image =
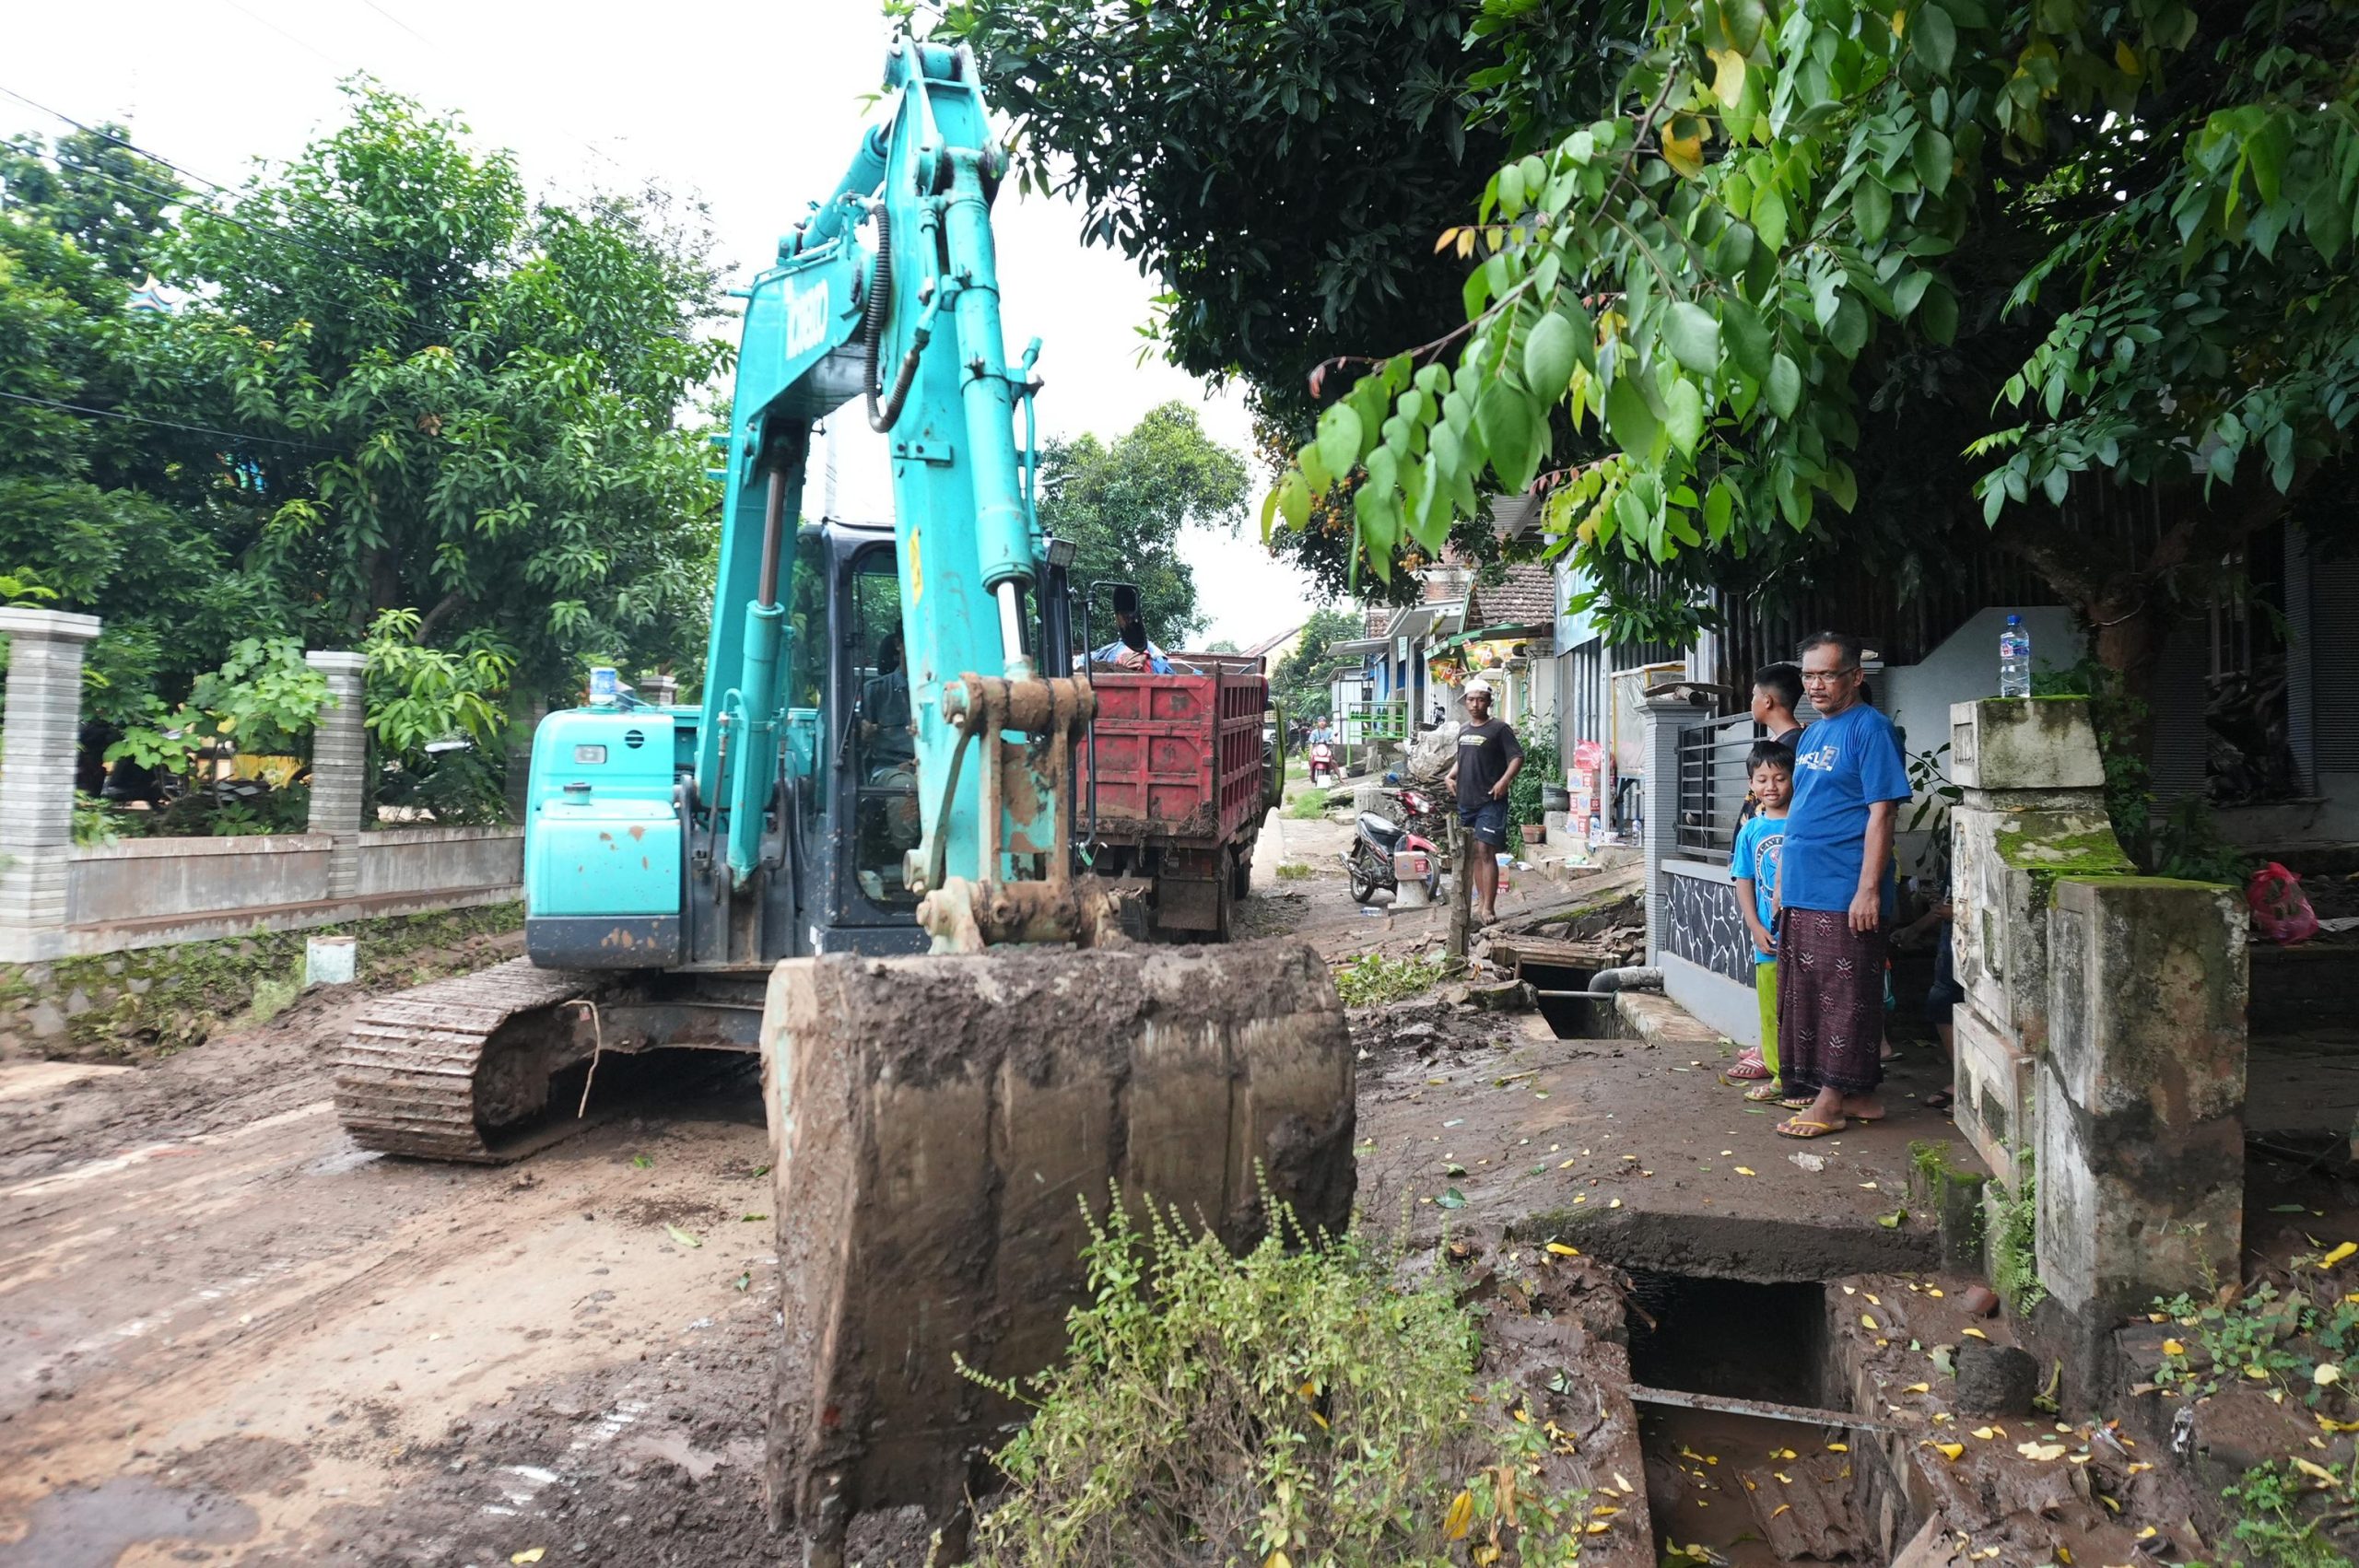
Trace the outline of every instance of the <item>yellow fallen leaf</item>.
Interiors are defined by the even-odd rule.
[[[1592,1509],[1592,1517],[1610,1517],[1621,1512],[1619,1508],[1604,1505],[1600,1505]]]
[[[545,1555],[546,1547],[534,1547],[512,1553],[510,1559],[511,1563],[519,1565],[535,1563],[541,1561]]]
[[[2258,1363],[2248,1363],[2241,1370],[2248,1378],[2263,1382],[2268,1379],[2269,1375],[2265,1368]]]
[[[1615,1472],[1614,1480],[1618,1491],[1625,1496],[1634,1494],[1635,1489],[1630,1481],[1619,1472]]]
[[[1974,1429],[1973,1435],[1978,1439],[1986,1441],[2007,1435],[2003,1428],[1993,1425],[1985,1425]]]
[[[2340,1366],[2332,1363],[2322,1363],[2314,1369],[2313,1379],[2318,1387],[2327,1387],[2340,1380],[2341,1374]]]
[[[1866,1329],[1874,1330],[1879,1327],[1872,1316],[1863,1313],[1860,1317],[1860,1323]]]
[[[1904,1392],[1915,1394],[1923,1394],[1930,1393],[1930,1385],[1925,1383],[1911,1384],[1904,1388]]]
[[[1446,1537],[1452,1540],[1463,1539],[1470,1528],[1473,1517],[1473,1504],[1470,1491],[1463,1490],[1453,1498],[1447,1511],[1444,1522]]]
[[[1264,1561],[1263,1568],[1292,1568],[1291,1559],[1282,1550],[1273,1550]]]
[[[2150,1525],[2142,1528],[2137,1534],[2136,1539],[2142,1540],[2154,1539],[2159,1533],[2157,1527]]]
[[[1936,1299],[1944,1299],[1944,1293],[1938,1289],[1928,1287],[1926,1293]]]
[[[2183,1356],[2187,1353],[2185,1345],[2177,1339],[2166,1339],[2161,1346],[2165,1354],[2170,1356]]]
[[[1606,1533],[1612,1528],[1608,1521],[1592,1521],[1587,1526],[1585,1534],[1597,1535]]]
[[[1737,1174],[1749,1177],[1755,1176],[1757,1173],[1746,1166],[1740,1165],[1733,1167]]]
[[[1546,1245],[1545,1251],[1558,1256],[1570,1257],[1579,1257],[1578,1249],[1567,1245],[1553,1241]]]
[[[2332,1269],[2359,1252],[2359,1243],[2345,1241],[2333,1248],[2319,1259],[2318,1266],[2321,1270]]]
[[[1318,1392],[1315,1381],[1306,1380],[1297,1390],[1297,1396],[1307,1400],[1314,1398]]]
[[[1774,1477],[1781,1485],[1791,1485],[1790,1477],[1783,1473],[1773,1472]]]
[[[1825,1445],[1827,1451],[1838,1453],[1848,1453],[1848,1445],[1840,1443],[1830,1442]]]
[[[1866,1299],[1872,1305],[1880,1306],[1881,1303],[1880,1298],[1872,1293],[1866,1293]]]
[[[1969,1327],[1960,1330],[1964,1335],[1982,1340],[1987,1341],[1989,1337],[1986,1333],[1978,1328]]]
[[[2065,1445],[2025,1442],[2017,1445],[2017,1452],[2024,1457],[2040,1462],[2051,1462],[2062,1457],[2065,1452]]]
[[[2138,1461],[2128,1465],[2127,1473],[2133,1476],[2153,1469],[2154,1466],[2150,1462]]]
[[[1954,1462],[1960,1458],[1965,1451],[1963,1445],[1953,1443],[1931,1445],[1934,1449],[1949,1461]]]
[[[1773,1513],[1771,1516],[1773,1519],[1790,1510],[1793,1505],[1790,1504],[1779,1505]]]
[[[1857,1293],[1857,1288],[1851,1285],[1847,1284],[1842,1286],[1842,1290],[1846,1295],[1852,1295]]]
[[[1797,1452],[1789,1447],[1772,1450],[1768,1457],[1774,1460],[1791,1460],[1798,1457]]]
[[[1623,1200],[1618,1198],[1611,1199],[1609,1207],[1613,1209],[1618,1209],[1623,1206]]]
[[[2334,1473],[2308,1459],[2296,1457],[2293,1461],[2295,1468],[2303,1473],[2328,1485],[2336,1484],[2340,1478]]]
[[[2056,1546],[2054,1550],[2056,1558],[2065,1568],[2071,1568],[2072,1562],[2072,1558],[2069,1549],[2060,1544]]]

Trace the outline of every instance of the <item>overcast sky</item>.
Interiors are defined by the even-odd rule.
[[[745,276],[774,256],[776,237],[841,177],[863,118],[860,97],[878,85],[887,32],[874,0],[802,0],[743,8],[432,0],[120,0],[91,13],[59,5],[13,6],[0,86],[82,122],[126,121],[137,145],[205,179],[239,185],[256,157],[283,160],[341,114],[338,81],[361,70],[436,109],[459,110],[483,142],[513,149],[534,191],[569,196],[594,187],[633,191],[650,180],[710,204],[722,257]],[[1237,388],[1218,393],[1157,360],[1136,362],[1151,287],[1120,253],[1080,247],[1075,210],[1059,203],[1020,200],[1011,181],[995,209],[1010,363],[1031,335],[1044,338],[1039,407],[1045,434],[1117,436],[1149,408],[1174,397],[1196,404],[1211,435],[1250,454],[1249,421]],[[1193,529],[1183,542],[1212,625],[1199,641],[1227,638],[1244,645],[1287,628],[1308,614],[1308,580],[1262,553],[1255,525],[1265,476],[1254,462],[1252,508],[1239,533]],[[839,474],[841,509],[887,515],[890,491],[881,439],[851,419]],[[0,95],[0,132],[64,130],[41,111]]]

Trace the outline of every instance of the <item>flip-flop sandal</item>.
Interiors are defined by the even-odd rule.
[[[1936,1110],[1947,1110],[1954,1105],[1954,1093],[1950,1089],[1938,1090],[1928,1095],[1920,1102],[1925,1108]]]
[[[1787,1097],[1782,1085],[1773,1080],[1747,1090],[1743,1097],[1747,1101],[1757,1104],[1782,1103]],[[1791,1108],[1806,1108],[1810,1102],[1804,1101],[1802,1105]]]
[[[1766,1079],[1770,1076],[1759,1048],[1747,1048],[1739,1055],[1734,1065],[1726,1072],[1729,1079],[1748,1081]]]
[[[1777,1103],[1783,1108],[1793,1110],[1807,1110],[1816,1102],[1814,1096],[1790,1096],[1779,1099]]]
[[[1848,1125],[1846,1118],[1838,1117],[1832,1124],[1808,1119],[1798,1116],[1778,1125],[1775,1129],[1779,1135],[1803,1141],[1817,1139],[1844,1131]]]

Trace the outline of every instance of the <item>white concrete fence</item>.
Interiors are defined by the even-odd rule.
[[[366,754],[361,692],[366,656],[350,651],[314,651],[305,660],[326,677],[330,694],[316,720],[307,832],[253,837],[138,839],[84,848],[72,843],[72,816],[84,649],[101,627],[98,617],[37,609],[0,609],[0,634],[10,639],[6,719],[0,729],[0,963],[27,963],[511,900],[521,895],[522,828],[425,827],[363,832]]]

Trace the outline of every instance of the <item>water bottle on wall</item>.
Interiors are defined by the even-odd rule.
[[[2019,614],[2010,614],[2002,631],[2000,645],[2000,696],[2004,697],[2028,697],[2031,694],[2031,640]]]

